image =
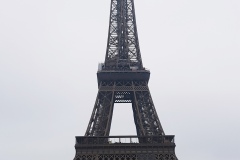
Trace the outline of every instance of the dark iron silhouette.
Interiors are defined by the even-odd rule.
[[[98,83],[98,92],[94,107],[85,135],[86,136],[76,137],[76,155],[74,160],[177,160],[175,153],[175,149],[174,136],[167,136],[165,135],[154,106],[148,86],[148,82],[150,77],[150,71],[143,67],[139,45],[136,23],[134,4],[134,0],[111,0],[110,22],[109,26],[108,41],[105,62],[99,65],[99,69],[97,73]],[[136,126],[137,136],[109,136],[111,125],[114,103],[131,103],[134,117],[134,121]]]

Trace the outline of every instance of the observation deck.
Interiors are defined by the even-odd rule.
[[[144,158],[141,160],[145,160],[144,156],[146,156],[150,158],[150,160],[154,159],[150,157],[154,157],[163,155],[167,152],[169,156],[171,156],[175,155],[175,149],[174,136],[172,135],[169,135],[165,136],[144,136],[140,137],[136,136],[110,136],[102,137],[88,136],[90,137],[84,136],[77,136],[76,139],[76,143],[75,147],[78,155],[91,155],[93,158],[95,154],[96,157],[102,157],[103,155],[107,156],[114,155],[126,155],[130,157],[137,157],[135,158],[136,160],[138,156]],[[99,158],[100,160],[104,160],[103,158]]]
[[[101,81],[133,81],[135,80],[140,81],[144,81],[148,82],[150,77],[150,71],[148,70],[99,70],[97,73],[98,84],[100,84]]]

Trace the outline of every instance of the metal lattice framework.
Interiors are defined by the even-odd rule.
[[[166,136],[161,125],[149,90],[148,83],[150,76],[150,72],[143,67],[140,51],[136,23],[134,4],[133,0],[111,0],[111,7],[107,49],[105,58],[105,62],[99,65],[99,69],[97,73],[98,83],[98,92],[94,107],[85,135],[81,137],[76,137],[76,154],[74,160],[177,160],[175,153],[175,149],[174,136]],[[132,107],[137,136],[109,136],[114,108],[114,103],[131,103]],[[128,143],[125,141],[121,141],[120,139],[129,139]],[[119,139],[118,142],[113,142],[112,139]],[[138,139],[134,143],[132,139]]]
[[[76,155],[74,160],[177,160],[174,150],[175,145],[174,142],[174,136],[145,136],[141,137],[137,136],[121,136],[87,137],[83,136],[81,137],[76,137],[76,143],[75,147],[77,151]],[[140,142],[138,144],[136,140]]]
[[[134,8],[134,4],[133,0],[112,0],[111,3],[110,22],[109,27],[108,42],[105,60],[105,65],[104,69],[108,70],[123,69],[130,69],[131,67],[135,67],[140,69],[143,67],[141,57],[138,38],[137,31],[135,13]]]
[[[154,135],[164,135],[164,133],[158,117],[150,94],[147,82],[145,81],[127,81],[121,80],[119,81],[102,81],[99,87],[99,91],[97,97],[92,115],[86,132],[85,136],[109,136],[110,129],[114,104],[115,103],[132,103],[132,107],[134,115],[134,119],[136,126],[137,133],[139,136]]]
[[[77,160],[97,160],[95,159],[102,160],[177,160],[175,154],[154,154],[148,153],[150,154],[107,154],[91,155],[93,154],[88,155],[82,154],[84,155],[77,155],[79,156],[75,159]]]

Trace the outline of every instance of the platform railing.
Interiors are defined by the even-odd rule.
[[[88,136],[90,137],[84,136],[77,136],[76,139],[76,144],[80,145],[95,144],[110,144],[108,145],[115,144],[145,144],[164,143],[174,143],[174,136],[172,135],[169,135],[165,136],[140,136],[142,137],[134,136],[106,136],[102,137]]]

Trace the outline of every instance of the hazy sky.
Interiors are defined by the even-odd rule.
[[[0,160],[70,160],[74,158],[75,152],[75,137],[84,135],[94,104],[97,93],[97,79],[96,75],[98,62],[103,62],[106,50],[110,5],[110,0],[11,0],[0,0]],[[135,0],[136,14],[141,51],[144,66],[152,71],[149,83],[150,90],[161,122],[166,134],[176,135],[176,154],[180,160],[239,160],[240,144],[240,45],[240,0]],[[111,135],[136,134],[134,126],[130,104],[115,105]]]

